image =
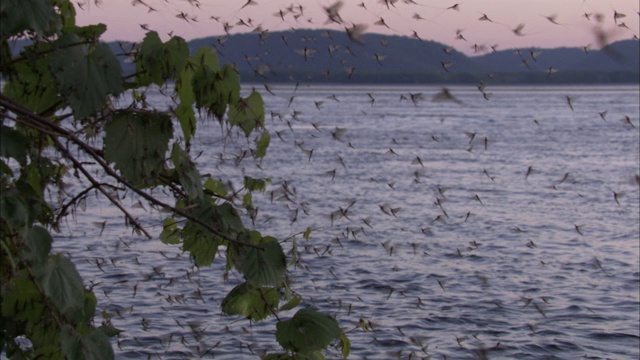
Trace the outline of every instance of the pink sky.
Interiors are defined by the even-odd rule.
[[[597,47],[593,30],[597,27],[603,29],[610,41],[633,38],[639,31],[638,0],[599,1],[594,0],[396,0],[393,6],[387,7],[382,0],[368,0],[360,1],[344,0],[339,12],[344,24],[328,23],[324,8],[334,5],[336,0],[252,0],[250,4],[242,8],[247,0],[227,1],[215,0],[99,0],[97,6],[92,0],[91,4],[84,4],[82,9],[78,8],[78,24],[87,24],[101,22],[109,25],[105,40],[140,40],[144,33],[140,26],[144,25],[166,37],[169,32],[187,39],[191,39],[224,34],[223,22],[234,26],[229,33],[253,31],[259,25],[263,30],[278,31],[294,28],[325,28],[340,30],[355,23],[368,25],[366,32],[411,36],[415,31],[420,38],[442,42],[470,55],[474,44],[490,46],[497,44],[499,49],[534,46],[543,47],[557,47],[564,46],[581,47],[589,45]],[[512,31],[520,24],[524,24],[520,37]],[[595,19],[595,14],[603,14],[603,19],[599,24]],[[461,30],[461,35],[467,40],[457,39],[456,30]],[[296,7],[295,14],[285,10],[292,5]],[[485,13],[492,22],[479,20]],[[614,11],[625,16],[619,16],[614,23]],[[284,12],[284,22],[278,13],[280,9]],[[382,19],[387,26],[375,24]],[[591,20],[586,19],[585,13],[590,14]],[[179,18],[182,13],[188,20]],[[301,14],[297,5],[303,6]],[[553,19],[557,24],[552,23],[547,17]],[[141,1],[146,5],[141,4],[131,5]],[[149,6],[156,11],[149,12]]]

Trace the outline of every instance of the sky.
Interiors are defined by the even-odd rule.
[[[77,7],[79,24],[105,23],[109,28],[103,40],[139,41],[144,35],[143,27],[157,31],[166,40],[170,34],[190,39],[225,35],[225,25],[228,33],[259,31],[281,31],[300,28],[318,28],[342,31],[356,24],[366,26],[365,32],[409,36],[441,42],[468,54],[479,51],[490,51],[491,46],[501,49],[528,47],[554,48],[564,46],[598,48],[603,43],[597,40],[596,34],[603,34],[607,42],[637,37],[639,33],[639,0],[363,0],[297,0],[80,0]],[[329,19],[328,12],[333,14],[333,21]],[[337,9],[333,13],[326,9]]]

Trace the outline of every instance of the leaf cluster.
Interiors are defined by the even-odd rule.
[[[303,308],[288,320],[280,317],[299,306],[303,299],[290,288],[287,275],[287,258],[279,240],[244,226],[245,213],[253,220],[257,214],[251,193],[265,190],[269,180],[245,177],[242,190],[234,190],[222,179],[202,175],[189,149],[201,117],[214,119],[230,132],[234,129],[248,140],[250,158],[264,158],[271,138],[266,129],[263,98],[255,91],[243,98],[238,74],[230,65],[219,66],[217,56],[208,47],[191,54],[184,40],[176,36],[163,43],[156,32],[148,32],[143,41],[117,55],[98,38],[107,28],[102,24],[80,27],[75,24],[75,7],[70,0],[6,0],[0,4],[0,74],[6,81],[0,94],[0,271],[1,289],[0,352],[15,358],[114,358],[109,338],[122,331],[114,327],[106,315],[99,327],[94,320],[98,303],[92,289],[86,287],[74,264],[62,254],[52,252],[52,233],[59,231],[60,222],[86,203],[87,194],[95,191],[120,211],[134,234],[153,237],[112,192],[123,188],[155,208],[169,212],[159,237],[162,242],[180,246],[199,267],[211,266],[216,256],[224,257],[226,273],[237,272],[243,279],[222,301],[223,314],[238,316],[254,321],[276,318],[275,337],[285,351],[269,358],[320,358],[330,344],[340,341],[345,358],[349,351],[348,341],[335,319],[314,309]],[[170,92],[171,105],[164,110],[146,103],[146,93],[152,88]],[[117,56],[126,56],[136,63],[136,75],[123,78]],[[22,38],[31,40],[19,54],[10,54],[10,42]],[[171,203],[152,195],[155,189],[171,194]],[[114,102],[130,97],[131,104],[115,107]],[[68,190],[68,180],[80,185]],[[96,168],[105,176],[95,177]]]

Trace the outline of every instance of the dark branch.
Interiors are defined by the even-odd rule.
[[[176,214],[194,222],[204,227],[215,235],[236,245],[245,246],[260,249],[264,249],[262,247],[247,243],[241,241],[233,238],[203,221],[191,215],[186,211],[170,205],[148,194],[132,184],[114,171],[97,151],[76,136],[71,132],[47,120],[16,103],[4,95],[0,93],[0,105],[6,109],[26,118],[25,125],[39,129],[46,128],[58,135],[62,136],[70,140],[85,152],[99,164],[107,174],[146,200],[162,208],[165,208]],[[19,119],[18,121],[24,122]]]

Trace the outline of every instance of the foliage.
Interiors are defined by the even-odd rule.
[[[140,44],[117,55],[98,39],[107,28],[102,24],[80,27],[75,25],[75,8],[69,0],[6,0],[0,5],[1,75],[6,81],[0,96],[1,119],[0,146],[0,232],[1,290],[0,351],[13,358],[114,358],[110,338],[122,331],[112,326],[107,315],[98,327],[95,320],[97,301],[92,289],[85,285],[74,264],[64,254],[52,253],[52,231],[58,231],[60,222],[80,205],[89,191],[97,191],[122,212],[128,225],[137,235],[152,236],[109,190],[124,187],[157,208],[170,211],[159,237],[163,243],[180,244],[198,267],[210,266],[221,247],[226,249],[226,271],[237,271],[245,278],[223,299],[222,312],[256,321],[276,317],[275,337],[285,351],[273,358],[323,358],[322,352],[331,344],[340,342],[345,358],[349,351],[348,340],[333,317],[305,307],[288,320],[279,317],[300,305],[302,299],[290,289],[286,275],[287,259],[279,240],[244,227],[242,213],[255,218],[251,192],[264,191],[269,179],[244,178],[244,189],[232,192],[222,180],[202,176],[190,153],[190,144],[196,133],[196,113],[218,120],[230,133],[236,129],[247,138],[253,158],[265,157],[271,137],[265,128],[264,103],[257,91],[241,97],[239,76],[230,65],[219,67],[217,57],[210,49],[202,48],[192,55],[183,39],[174,37],[164,43],[156,32],[149,32]],[[174,103],[167,109],[152,108],[144,99],[149,87],[172,90]],[[137,74],[123,79],[117,56],[133,58]],[[31,44],[13,57],[7,56],[10,42],[20,38],[29,38]],[[74,177],[89,187],[73,193],[66,192],[64,180]],[[151,195],[154,189],[166,189],[173,195],[173,205]],[[114,109],[115,99],[124,100],[127,93],[132,103]],[[92,164],[105,174],[101,179],[93,176],[88,164]],[[59,194],[54,200],[49,194]]]

